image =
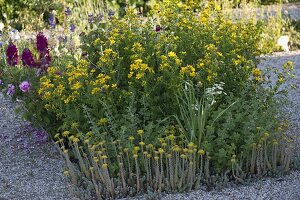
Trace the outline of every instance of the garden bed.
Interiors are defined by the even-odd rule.
[[[280,56],[274,57],[259,55],[276,49],[276,39],[282,34],[281,30],[284,26],[281,17],[271,17],[266,20],[232,20],[224,15],[220,6],[212,2],[200,8],[193,4],[187,5],[179,2],[167,1],[153,6],[146,21],[133,9],[128,9],[124,17],[118,19],[112,10],[102,15],[88,15],[87,24],[84,28],[74,25],[82,14],[66,6],[64,22],[57,30],[55,12],[51,13],[49,19],[50,33],[46,35],[40,31],[35,38],[20,39],[18,31],[8,31],[0,38],[5,41],[1,45],[4,54],[0,66],[0,87],[4,95],[19,103],[17,110],[41,132],[30,128],[30,140],[17,133],[14,138],[19,148],[27,149],[44,141],[47,136],[55,141],[55,145],[66,162],[64,174],[72,182],[77,197],[83,199],[95,198],[100,199],[132,197],[146,194],[154,198],[166,193],[187,192],[193,190],[217,188],[233,184],[244,184],[251,180],[288,173],[297,167],[299,137],[294,133],[298,131],[299,113],[293,113],[291,105],[298,96],[299,83],[295,77],[299,76],[299,70],[297,52],[291,53],[291,57]],[[274,61],[270,67],[268,60]],[[293,103],[296,109],[300,104]],[[296,171],[293,176],[299,176]]]

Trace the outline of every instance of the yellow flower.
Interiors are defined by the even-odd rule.
[[[75,122],[71,124],[71,128],[75,129],[76,128],[79,126],[78,123]]]
[[[148,149],[151,149],[155,146],[153,144],[149,144],[145,147]]]
[[[73,141],[74,143],[78,143],[80,141],[79,138],[74,137]]]
[[[67,170],[63,172],[64,176],[69,176],[69,170],[68,172]]]
[[[47,111],[48,110],[52,107],[48,104],[45,104],[44,107]]]
[[[188,157],[184,154],[182,154],[181,153],[180,158],[184,159]]]
[[[168,53],[168,57],[173,58],[177,58],[177,56],[175,52],[171,51]]]
[[[143,76],[143,74],[139,73],[136,74],[136,79],[141,79]]]
[[[109,54],[113,52],[113,50],[109,48],[107,50],[106,48],[103,52],[105,53],[103,54]]]
[[[140,129],[141,130],[137,130],[137,134],[139,135],[143,135],[144,134],[144,130]]]
[[[172,151],[176,152],[180,152],[180,147],[177,145],[176,145],[172,147]]]
[[[77,90],[81,88],[82,86],[80,82],[77,82],[71,86],[72,91],[73,90]]]
[[[111,45],[115,44],[116,41],[111,37],[108,39]]]
[[[191,143],[188,143],[188,147],[190,148],[194,148],[196,146],[193,142],[189,142]]]
[[[203,67],[204,69],[205,64],[202,62],[201,62],[197,64],[197,67],[202,69]]]
[[[138,146],[136,146],[132,149],[136,152],[140,150],[140,147]]]
[[[183,75],[183,74],[187,75],[191,77],[195,77],[196,75],[195,68],[191,65],[187,65],[186,67],[182,67],[180,71],[181,74]]]
[[[158,151],[161,155],[162,154],[164,153],[164,149],[160,148],[159,147]]]
[[[167,139],[172,141],[172,140],[176,139],[175,138],[174,134],[170,134],[172,135],[168,135],[167,138]]]
[[[90,137],[94,134],[92,133],[94,132],[90,131],[85,134],[89,137]]]
[[[196,73],[194,72],[190,72],[190,77],[195,77],[196,75]]]
[[[133,141],[135,138],[132,136],[130,136],[129,139],[131,141]]]
[[[103,163],[102,165],[102,169],[107,169],[108,168],[108,164],[107,163]]]
[[[94,88],[93,88],[91,93],[94,94],[95,94],[101,91],[102,90],[98,87]]]
[[[142,141],[140,142],[139,143],[140,146],[144,146],[145,144],[146,143]]]
[[[163,146],[161,147],[166,147],[167,145],[167,143],[165,142],[161,144]]]
[[[281,76],[278,80],[279,83],[283,83],[284,82],[284,78],[282,77]]]
[[[96,46],[97,45],[101,44],[101,39],[100,38],[96,38],[98,39],[94,40],[93,44]]]
[[[102,119],[98,120],[97,124],[100,125],[104,125],[108,122],[107,118],[100,118]]]
[[[66,137],[71,134],[70,133],[69,131],[65,131],[61,134],[65,137]]]
[[[264,134],[264,138],[265,136],[266,138],[270,136],[271,135],[267,132],[265,132]]]
[[[181,64],[181,60],[177,58],[176,60],[175,58],[175,61],[176,65],[180,65]]]
[[[210,82],[212,81],[212,76],[208,75],[210,76],[207,76],[207,81]]]
[[[202,149],[201,148],[198,152],[198,154],[203,155],[205,154],[205,151]]]
[[[144,50],[141,44],[137,42],[135,43],[134,43],[131,50],[134,52],[143,52]]]
[[[54,74],[56,72],[56,68],[54,67],[48,67],[47,71],[49,75],[50,74]]]
[[[44,96],[43,94],[43,99],[48,100],[46,99],[50,99],[51,95],[51,93],[49,92],[45,92]]]
[[[57,139],[58,139],[60,134],[58,133],[56,134],[55,134],[54,138]]]
[[[55,88],[56,89],[52,92],[55,94],[61,96],[59,95],[63,95],[62,94],[65,89],[64,85],[60,84]]]
[[[255,68],[255,69],[252,70],[252,72],[253,76],[258,77],[256,76],[261,76],[262,73],[260,69]]]
[[[133,76],[133,72],[131,72],[128,74],[128,78],[131,78]]]

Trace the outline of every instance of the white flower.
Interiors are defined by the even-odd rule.
[[[59,40],[54,37],[50,37],[48,41],[49,45],[50,48],[57,53],[58,53],[59,49],[58,51],[59,45]]]
[[[2,33],[4,26],[4,25],[1,21],[0,23],[0,30]]]
[[[14,41],[16,41],[20,40],[20,36],[18,30],[14,30],[10,32],[9,35],[10,39]]]
[[[199,109],[199,105],[197,104],[192,104],[191,107],[192,105],[192,109],[198,111]]]

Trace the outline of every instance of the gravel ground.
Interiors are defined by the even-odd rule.
[[[14,114],[14,106],[9,99],[5,99],[0,93],[0,200],[69,200],[74,199],[68,191],[69,184],[62,174],[64,162],[61,158],[59,153],[51,143],[47,141],[47,135],[42,131],[35,130],[27,123],[23,121],[19,117]]]
[[[254,16],[256,16],[256,18],[265,18],[269,16],[276,16],[281,9],[282,16],[284,17],[288,17],[292,20],[296,20],[300,19],[300,3],[290,3],[292,4],[275,5],[263,6],[259,8],[255,8],[251,7],[249,8],[235,9],[231,9],[227,11],[228,13],[232,14],[233,18],[237,18],[238,19],[242,18],[245,19],[248,15],[248,19]]]

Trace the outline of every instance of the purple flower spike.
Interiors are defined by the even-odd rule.
[[[19,86],[20,90],[25,93],[26,92],[28,92],[30,90],[31,84],[27,81],[23,81]]]
[[[37,50],[40,51],[38,52],[43,54],[47,52],[48,52],[48,43],[47,39],[41,31],[37,36],[36,38],[36,42]]]
[[[36,63],[31,52],[28,48],[25,48],[22,53],[22,61],[24,66],[28,66],[32,68],[34,68],[36,65]]]
[[[49,17],[49,21],[50,27],[51,29],[55,29],[56,24],[55,23],[55,19],[54,14],[51,13]]]
[[[75,31],[76,27],[74,24],[71,24],[70,27],[70,31],[73,32]]]
[[[67,16],[71,15],[71,11],[72,12],[69,7],[66,7],[65,14]]]
[[[15,92],[15,86],[12,84],[8,84],[8,89],[6,94],[9,95],[13,95]]]
[[[88,14],[88,23],[92,23],[93,21],[93,14]]]
[[[105,14],[101,13],[97,15],[97,20],[102,21],[104,16],[104,15]]]
[[[50,66],[51,61],[51,57],[49,53],[49,52],[42,55],[41,53],[40,58],[39,67],[41,71],[42,72],[46,72],[48,67]]]
[[[0,86],[4,84],[4,83],[0,78]]]
[[[16,46],[17,45],[15,45],[11,43],[10,45],[9,43],[9,45],[6,52],[7,63],[12,66],[14,66],[18,64],[18,50]]]
[[[114,16],[115,13],[111,10],[109,10],[108,15],[108,17],[110,17]]]

